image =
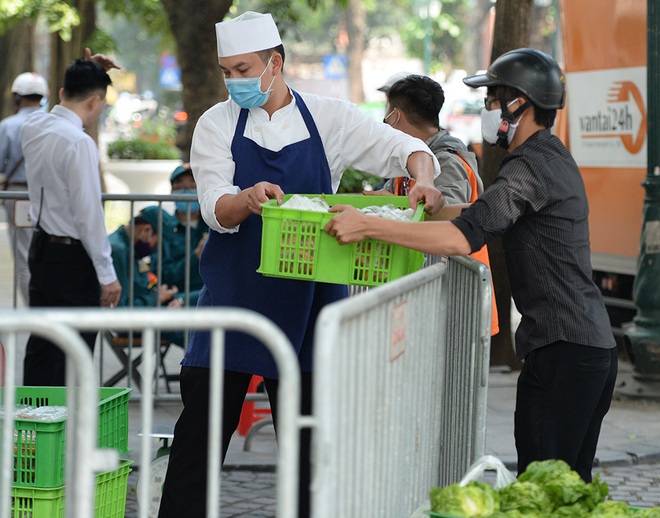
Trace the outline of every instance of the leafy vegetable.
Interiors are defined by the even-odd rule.
[[[550,480],[559,476],[560,475],[571,471],[570,467],[565,461],[559,460],[551,460],[535,461],[530,463],[525,470],[525,471],[518,476],[518,481],[523,482],[533,482],[542,485],[546,483]]]
[[[637,512],[633,512],[629,506],[623,502],[609,501],[598,504],[591,514],[589,516],[597,518],[624,518],[632,516],[638,516]]]
[[[500,507],[502,511],[517,510],[523,513],[531,513],[537,515],[543,512],[551,511],[553,507],[549,496],[540,485],[533,482],[523,481],[516,481],[500,489]]]
[[[549,480],[542,486],[544,490],[549,496],[554,508],[573,504],[582,499],[590,500],[593,492],[589,490],[589,485],[585,483],[576,471],[567,471]],[[599,501],[587,506],[591,509],[601,501],[600,494],[596,491],[596,496]]]
[[[585,483],[576,472],[571,470],[568,464],[559,460],[545,460],[530,463],[525,472],[520,474],[516,481],[496,491],[489,485],[478,481],[471,482],[464,487],[454,484],[444,488],[434,487],[430,493],[432,510],[438,513],[464,518],[622,518],[660,518],[660,508],[632,508],[625,502],[605,501],[609,493],[608,485],[600,480],[600,474],[596,473],[591,483]]]
[[[551,514],[552,518],[583,518],[591,516],[590,511],[580,504],[575,504],[564,506],[558,508]]]
[[[443,488],[437,487],[433,487],[430,492],[431,509],[435,512],[452,515],[460,517],[483,518],[490,516],[499,509],[499,495],[490,485],[477,481],[472,481],[463,487],[456,483]]]

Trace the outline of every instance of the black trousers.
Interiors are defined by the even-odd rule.
[[[515,415],[515,439],[518,456],[518,472],[522,473],[532,461],[550,459],[564,460],[587,482],[592,481],[592,469],[603,418],[609,409],[615,385],[618,367],[617,348],[603,349],[559,341],[531,352],[526,358],[518,380]]]
[[[204,518],[206,514],[206,500],[208,449],[208,431],[210,370],[206,368],[181,367],[180,388],[184,407],[175,427],[168,468],[163,487],[159,518]],[[252,375],[231,371],[224,371],[222,442],[222,462],[224,462],[231,438],[238,425],[244,399]],[[299,492],[299,517],[308,518],[310,510],[310,451],[311,433],[308,428],[301,432]],[[311,413],[312,373],[302,373],[301,402],[301,412],[306,415]],[[263,378],[270,402],[274,422],[277,423],[278,411],[277,401],[279,384],[278,380]]]
[[[42,234],[35,232],[31,245],[29,263],[31,277],[29,287],[30,295],[29,299],[30,307],[98,307],[100,303],[100,287],[94,265],[81,244],[71,245],[47,242]],[[64,386],[66,357],[61,349],[45,338],[32,333],[27,344],[24,365],[23,383],[27,386]],[[84,332],[81,335],[93,353],[97,332]]]

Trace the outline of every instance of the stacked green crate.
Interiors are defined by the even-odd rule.
[[[12,518],[32,516],[64,516],[65,451],[66,417],[47,421],[17,418],[14,423],[12,507]],[[122,455],[128,453],[128,403],[131,388],[100,388],[99,392],[98,447],[115,449]],[[118,518],[124,516],[127,482],[131,462],[123,460],[118,470],[97,475],[96,482],[96,518]],[[16,404],[34,407],[67,406],[67,389],[63,387],[16,387]],[[5,395],[0,388],[0,397]]]

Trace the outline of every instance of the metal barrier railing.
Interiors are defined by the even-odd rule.
[[[427,498],[430,487],[458,481],[472,462],[482,455],[485,447],[485,424],[490,332],[490,278],[484,266],[468,258],[447,259],[406,277],[326,307],[321,314],[317,326],[315,356],[314,409],[317,433],[314,444],[316,477],[312,485],[314,518],[369,515],[396,518],[410,515]]]
[[[81,390],[69,390],[69,394],[78,394],[79,400],[68,401],[70,425],[67,429],[67,516],[82,518],[94,516],[94,472],[112,469],[117,466],[117,455],[101,457],[94,443],[97,433],[96,411],[98,382],[95,378],[91,355],[88,348],[74,330],[91,330],[106,328],[141,330],[145,357],[145,383],[152,383],[155,364],[155,339],[157,330],[174,330],[184,325],[192,329],[206,329],[211,331],[211,356],[208,487],[208,517],[217,518],[220,489],[220,453],[224,351],[224,335],[226,331],[240,331],[250,334],[262,342],[272,354],[280,374],[278,430],[278,517],[293,518],[297,497],[299,431],[306,419],[299,415],[300,401],[300,375],[297,360],[289,341],[282,331],[264,317],[247,309],[186,309],[172,314],[152,309],[137,310],[119,309],[112,311],[95,309],[74,311],[58,310],[0,310],[0,333],[7,350],[7,374],[4,402],[6,415],[13,415],[14,404],[13,377],[16,332],[36,332],[48,337],[66,352],[68,366],[75,366],[67,378],[68,387],[80,386]],[[152,444],[149,432],[153,427],[153,394],[146,390],[141,400],[142,428],[140,459],[141,475],[147,480],[151,477]],[[3,419],[2,480],[0,495],[0,516],[8,516],[12,466],[12,419]],[[145,484],[139,497],[141,502],[148,502],[150,486]],[[146,518],[148,510],[145,506],[140,511],[140,518]]]
[[[101,195],[104,203],[113,202],[126,203],[121,218],[117,223],[128,225],[133,230],[132,215],[137,214],[142,207],[149,205],[157,205],[162,208],[166,204],[184,200],[187,204],[186,222],[191,220],[190,204],[198,199],[193,194],[154,195],[148,194],[106,194]],[[192,251],[190,224],[186,224],[185,243],[186,241],[184,276],[184,285],[179,288],[184,300],[184,307],[190,307],[191,281],[190,277],[191,263],[190,259]],[[8,290],[11,294],[12,307],[18,307],[18,277],[16,261],[14,264],[11,286],[3,283],[2,291]],[[100,379],[104,380],[107,369],[104,346],[104,337],[100,335],[98,347],[98,366]],[[0,191],[0,203],[4,200],[25,201],[29,199],[27,191]],[[156,289],[160,289],[162,277],[163,251],[163,243],[160,239],[156,250],[157,266],[155,273],[158,279]],[[127,364],[126,380],[125,387],[134,388],[133,362],[129,360]],[[133,307],[134,296],[133,289],[133,268],[129,272],[129,285],[123,288],[129,292],[129,307]],[[157,382],[153,388],[157,400],[164,400],[179,396],[162,393]],[[134,358],[134,341],[132,333],[128,338],[127,357]],[[161,215],[158,222],[158,233],[162,234],[163,219]],[[187,342],[188,327],[182,329],[184,336],[183,342]],[[134,252],[131,247],[129,260],[129,264],[133,264]],[[15,251],[16,245],[15,239],[11,246]],[[159,356],[157,364],[162,364]],[[176,344],[185,347],[186,343]],[[160,300],[156,306],[160,308]]]

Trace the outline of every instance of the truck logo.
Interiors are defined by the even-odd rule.
[[[647,131],[647,116],[643,96],[636,84],[631,81],[613,81],[608,91],[606,100],[609,105],[604,111],[598,110],[596,114],[580,116],[579,120],[582,137],[586,139],[619,139],[627,151],[633,155],[639,153],[645,143]],[[630,110],[634,102],[641,118],[638,126],[634,128],[633,115]]]

